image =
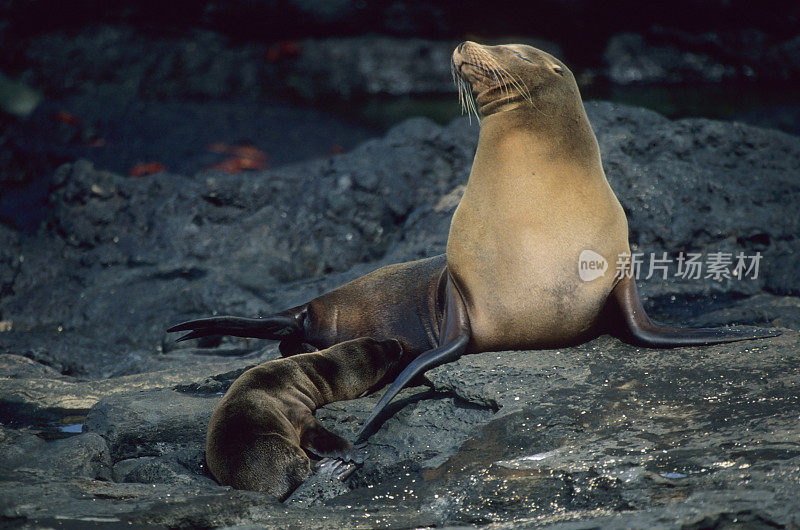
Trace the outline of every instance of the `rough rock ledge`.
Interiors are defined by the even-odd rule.
[[[659,318],[694,325],[745,324],[785,328],[782,336],[759,341],[665,351],[634,348],[609,337],[561,350],[494,352],[468,356],[428,373],[429,386],[404,390],[392,414],[369,442],[367,460],[333,496],[323,483],[299,504],[279,504],[260,494],[220,487],[206,474],[203,451],[206,422],[220,394],[245,368],[278,356],[273,343],[225,338],[220,345],[176,343],[162,331],[170,322],[218,312],[258,315],[289,306],[380,265],[443,252],[449,220],[469,168],[477,133],[463,119],[443,128],[421,119],[411,120],[341,156],[247,175],[227,175],[211,172],[129,179],[79,163],[59,169],[48,224],[35,237],[0,227],[0,322],[0,520],[4,526],[117,525],[396,528],[494,523],[495,527],[611,528],[748,527],[800,526],[800,278],[798,268],[800,138],[760,128],[698,119],[671,121],[649,111],[600,103],[587,104],[610,180],[628,213],[633,246],[640,252],[761,252],[759,278],[641,280],[648,308]],[[316,414],[328,428],[352,437],[378,398],[374,395],[326,406]]]

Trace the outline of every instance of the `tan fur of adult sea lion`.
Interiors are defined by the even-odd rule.
[[[324,428],[313,416],[313,411],[330,402],[353,399],[373,389],[396,364],[403,350],[397,340],[378,341],[370,338],[361,338],[341,343],[324,350],[267,362],[246,371],[233,383],[212,414],[207,433],[206,446],[206,459],[209,469],[218,482],[235,488],[267,492],[280,499],[284,499],[312,474],[309,458],[303,448],[319,456],[336,457],[346,454],[352,448],[349,442]]]
[[[579,254],[586,249],[596,251],[613,265],[620,254],[630,254],[626,216],[604,175],[598,144],[585,112],[577,86],[571,72],[561,61],[542,51],[525,45],[483,46],[466,41],[455,50],[452,61],[459,75],[469,81],[482,118],[480,138],[466,190],[453,216],[447,246],[447,265],[466,301],[472,334],[469,350],[482,351],[555,347],[581,340],[594,327],[617,280],[611,273],[586,283],[578,275]]]

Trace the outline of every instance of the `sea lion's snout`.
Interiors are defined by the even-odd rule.
[[[455,65],[460,68],[461,65],[464,61],[464,57],[471,54],[470,48],[478,45],[474,42],[468,41],[464,41],[457,45],[453,52],[452,56],[452,60]]]

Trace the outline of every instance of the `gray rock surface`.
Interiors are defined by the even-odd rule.
[[[745,74],[734,66],[720,62],[705,54],[683,50],[673,43],[658,45],[649,44],[643,35],[628,33],[611,37],[604,53],[604,58],[608,66],[607,75],[615,83],[621,84],[642,83],[674,83],[698,81],[715,82],[730,81]]]
[[[331,94],[343,98],[362,94],[397,96],[424,94],[454,93],[454,88],[450,65],[450,57],[459,40],[403,39],[373,35],[347,38],[308,39],[298,42],[300,50],[298,57],[287,65],[286,84],[299,94],[311,100]],[[533,39],[516,39],[515,41],[535,46],[557,56],[563,55],[560,48],[551,42]]]
[[[647,528],[749,524],[797,526],[800,451],[797,446],[800,316],[796,268],[800,161],[800,138],[765,129],[698,119],[673,121],[641,109],[594,102],[586,107],[596,130],[609,179],[628,214],[635,252],[762,252],[758,279],[654,277],[639,282],[650,311],[663,319],[691,325],[751,324],[784,328],[784,335],[760,341],[662,351],[635,348],[605,336],[569,349],[474,354],[427,373],[429,386],[406,389],[393,403],[392,412],[366,446],[364,463],[342,484],[315,483],[302,502],[281,505],[260,494],[218,487],[204,467],[205,424],[218,398],[245,368],[278,356],[274,344],[226,337],[222,343],[178,344],[163,331],[171,323],[216,312],[257,315],[289,307],[381,265],[443,252],[449,220],[470,167],[478,131],[461,119],[444,128],[422,119],[411,120],[341,156],[241,176],[206,172],[191,176],[163,174],[132,180],[80,162],[59,169],[47,224],[35,237],[2,228],[0,323],[0,518],[11,525],[102,524],[192,526],[404,527],[462,525]],[[326,406],[315,414],[326,427],[345,436],[354,436],[380,394]]]
[[[455,92],[449,66],[449,57],[458,40],[407,39],[385,36],[330,37],[265,44],[260,42],[239,43],[212,31],[196,31],[187,35],[154,37],[126,26],[99,26],[85,29],[76,37],[71,31],[60,31],[33,36],[26,47],[20,49],[18,61],[26,66],[18,78],[53,95],[89,93],[96,95],[155,97],[247,97],[292,93],[311,100],[333,95],[340,97],[369,94],[406,95]]]
[[[687,82],[716,83],[749,80],[772,82],[796,78],[800,73],[800,63],[797,58],[797,52],[800,47],[800,35],[794,34],[787,38],[781,38],[753,28],[737,32],[713,32],[698,34],[657,27],[645,35],[634,33],[621,33],[610,38],[604,53],[607,68],[606,72],[611,81],[619,84],[644,83],[676,83]]]

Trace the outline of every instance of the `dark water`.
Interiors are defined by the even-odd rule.
[[[145,101],[110,97],[84,96],[43,101],[27,119],[14,126],[12,143],[20,172],[27,176],[15,182],[7,181],[0,193],[0,221],[20,230],[34,233],[47,215],[50,184],[53,171],[62,163],[83,159],[91,161],[96,168],[126,175],[141,163],[158,163],[168,172],[185,175],[212,170],[229,158],[229,154],[214,151],[214,146],[251,146],[264,155],[263,169],[348,151],[381,131],[323,110],[268,100]],[[64,123],[58,119],[59,114],[75,116],[75,123]]]
[[[45,439],[52,440],[73,436],[82,433],[87,411],[45,410],[35,409],[29,406],[20,404],[0,401],[0,424],[6,427],[16,429],[27,429]]]
[[[691,117],[741,121],[758,126],[777,129],[794,134],[800,134],[800,90],[791,84],[763,84],[753,83],[739,83],[692,85],[626,86],[597,84],[580,87],[584,101],[603,100],[651,109],[671,119]],[[440,124],[446,124],[462,114],[455,93],[449,94],[393,98],[377,96],[369,97],[347,102],[331,103],[325,107],[338,115],[356,119],[367,126],[383,130],[411,116],[424,116]]]
[[[792,84],[763,84],[753,83],[728,83],[697,85],[653,86],[603,86],[589,87],[583,90],[585,99],[600,99],[613,101],[633,106],[645,107],[671,118],[700,117],[725,120],[736,120],[759,126],[778,129],[795,134],[800,134],[800,91]]]

